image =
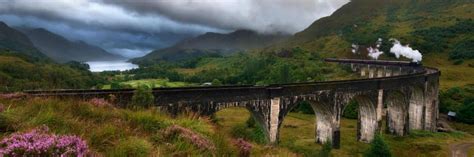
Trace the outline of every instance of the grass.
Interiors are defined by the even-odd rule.
[[[473,147],[468,151],[468,155],[466,156],[474,156],[474,147]]]
[[[25,100],[0,100],[0,104],[7,109],[0,113],[0,120],[2,128],[0,134],[0,139],[12,133],[18,131],[26,131],[44,125],[48,126],[53,133],[64,134],[77,135],[86,140],[90,148],[94,154],[102,154],[106,156],[147,156],[159,154],[181,153],[173,148],[181,144],[176,142],[156,144],[151,141],[153,135],[158,134],[170,125],[178,125],[189,129],[207,138],[216,143],[219,142],[223,144],[221,152],[231,154],[235,151],[229,142],[222,142],[214,136],[220,135],[214,129],[213,124],[205,118],[194,118],[183,116],[172,118],[165,114],[161,113],[156,109],[143,109],[137,110],[119,109],[111,107],[96,107],[86,102],[71,100],[43,99],[29,99]],[[183,147],[179,150],[187,150],[180,154],[188,156],[194,156],[204,153],[201,151],[188,151],[192,150],[189,145]],[[212,154],[215,152],[203,152]]]
[[[423,131],[414,131],[408,136],[404,137],[400,137],[384,134],[384,138],[389,145],[394,156],[447,156],[449,149],[449,143],[468,142],[474,140],[474,136],[466,133],[434,133]],[[278,150],[284,150],[283,152],[275,153],[276,155],[283,156],[290,154],[296,153],[308,156],[316,156],[322,148],[322,145],[315,143],[315,115],[296,113],[290,113],[285,119],[280,129],[280,140]],[[369,146],[369,144],[358,142],[356,138],[357,121],[350,119],[341,119],[341,148],[332,150],[332,156],[362,156],[364,152]],[[238,108],[230,108],[218,112],[216,115],[223,131],[228,133],[233,126],[245,123],[250,114],[246,109]],[[253,156],[263,149],[259,147],[259,151],[253,152]],[[473,124],[464,127],[474,128]]]
[[[173,118],[154,109],[140,109],[136,110],[120,109],[109,107],[96,107],[86,102],[70,100],[44,99],[6,100],[0,100],[0,104],[6,109],[0,113],[1,138],[17,131],[26,131],[39,126],[47,125],[53,133],[62,134],[72,134],[77,135],[86,140],[93,153],[108,156],[209,156],[217,155],[228,156],[237,156],[238,152],[232,142],[236,138],[232,136],[233,127],[245,124],[251,114],[244,108],[228,108],[216,113],[215,122],[207,118],[200,118],[190,115],[183,115]],[[277,146],[271,147],[254,141],[251,156],[319,156],[322,145],[315,143],[315,115],[296,113],[290,113],[285,119],[280,129],[280,140]],[[405,137],[397,137],[385,134],[384,138],[389,145],[394,156],[447,156],[449,144],[472,141],[474,137],[469,133],[474,129],[474,125],[456,124],[455,128],[461,128],[468,133],[434,133],[422,131],[415,131]],[[333,149],[331,153],[335,156],[361,156],[370,145],[356,141],[357,120],[341,119],[341,149]],[[179,125],[207,139],[215,145],[215,151],[204,150],[196,146],[191,142],[180,138],[172,139],[164,139],[160,136],[170,125]]]
[[[180,87],[191,86],[195,86],[194,84],[185,82],[174,82],[170,81],[167,79],[142,79],[140,80],[134,80],[122,82],[120,82],[121,85],[130,86],[130,87],[135,88],[139,87],[140,85],[144,85],[155,88],[166,87]],[[110,89],[111,87],[111,85],[105,85],[101,88],[106,89]]]
[[[452,61],[447,60],[448,56],[447,54],[439,53],[431,53],[422,57],[427,58],[423,62],[424,66],[436,67],[441,71],[440,84],[440,89],[447,89],[453,87],[461,87],[470,84],[474,84],[474,67],[470,67],[469,64],[474,65],[474,60],[465,60],[463,64],[459,65],[454,65]]]
[[[450,122],[449,125],[455,129],[460,131],[468,133],[472,135],[474,135],[474,129],[473,125],[463,123],[455,122]]]
[[[187,86],[191,85],[189,83],[181,82],[170,82],[169,80],[165,79],[143,79],[141,80],[135,80],[123,82],[121,84],[129,85],[135,88],[141,85],[146,85],[152,87],[180,87]]]

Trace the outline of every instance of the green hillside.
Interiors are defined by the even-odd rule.
[[[388,40],[392,38],[398,39],[404,44],[408,44],[413,48],[419,50],[424,56],[423,64],[441,69],[443,73],[441,82],[442,87],[459,86],[474,83],[474,61],[474,2],[466,0],[454,1],[432,0],[417,1],[401,0],[394,1],[384,0],[353,0],[339,9],[330,16],[317,20],[305,30],[296,34],[285,43],[272,46],[265,49],[266,52],[277,52],[283,49],[291,50],[296,47],[318,53],[326,57],[349,58],[358,58],[367,59],[365,48],[375,45],[378,38],[382,38],[384,42],[381,47],[382,51],[386,52],[381,58],[395,60],[389,52],[392,45]],[[351,44],[360,45],[361,54],[351,54]]]
[[[71,89],[90,88],[103,81],[97,76],[93,74],[88,70],[88,66],[77,62],[70,62],[66,64],[58,64],[47,61],[37,61],[31,57],[10,52],[4,52],[0,51],[0,92],[15,92],[23,90],[46,89]]]

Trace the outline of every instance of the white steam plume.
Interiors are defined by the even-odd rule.
[[[391,53],[396,54],[394,55],[398,58],[401,56],[403,56],[407,58],[412,59],[413,62],[420,62],[422,59],[422,54],[417,50],[412,49],[409,45],[402,45],[397,39],[393,39],[393,38],[389,40],[393,42],[393,46],[390,50]]]
[[[368,56],[376,60],[378,60],[379,56],[383,54],[384,52],[379,50],[379,49],[382,44],[383,40],[382,38],[378,38],[378,40],[376,42],[376,46],[375,48],[371,47],[367,48],[368,54]]]
[[[376,43],[376,48],[380,48],[382,44],[383,40],[382,38],[378,38],[377,42]]]
[[[357,53],[358,54],[359,45],[355,44],[352,44],[352,53],[356,54]]]
[[[379,56],[383,54],[385,52],[378,50],[380,49],[376,48],[369,47],[368,49],[367,47],[368,53],[369,51],[368,56],[376,60],[378,60]]]

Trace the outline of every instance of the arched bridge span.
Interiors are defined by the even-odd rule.
[[[327,62],[336,62],[344,65],[361,75],[362,79],[320,82],[280,84],[265,86],[229,86],[207,87],[165,88],[157,88],[152,90],[155,97],[155,105],[160,107],[164,111],[174,114],[184,111],[190,111],[205,115],[211,115],[224,108],[238,106],[247,108],[264,129],[270,143],[278,143],[279,130],[282,123],[289,111],[302,101],[309,102],[317,115],[315,137],[317,142],[323,143],[331,141],[334,147],[338,148],[340,139],[340,121],[343,110],[352,99],[359,103],[358,131],[357,140],[365,142],[369,142],[373,139],[376,132],[380,131],[382,124],[382,116],[386,115],[387,128],[390,133],[401,136],[408,134],[410,130],[423,130],[436,131],[436,124],[438,116],[438,90],[440,73],[437,69],[425,67],[414,63],[406,62],[339,59],[326,59]],[[134,89],[124,89],[122,90],[63,90],[41,91],[24,91],[32,96],[38,96],[71,97],[85,99],[89,99],[98,97],[107,98],[114,94],[118,104],[127,104],[133,95]]]

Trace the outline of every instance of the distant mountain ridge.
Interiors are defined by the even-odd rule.
[[[239,30],[226,34],[209,32],[190,39],[184,40],[170,47],[153,51],[147,55],[143,57],[132,59],[133,62],[138,63],[150,62],[167,61],[175,61],[184,60],[205,55],[212,54],[227,55],[242,51],[264,47],[286,39],[289,36],[280,34],[269,35],[265,34],[260,34],[256,32],[248,30]]]
[[[49,57],[58,62],[79,61],[83,62],[86,61],[93,61],[116,60],[122,60],[126,58],[118,55],[112,54],[101,48],[93,45],[88,44],[82,41],[71,41],[59,35],[42,28],[28,29],[22,28],[21,30],[26,34],[36,47]]]
[[[40,59],[44,59],[49,58],[34,46],[34,45],[26,35],[19,31],[15,29],[10,27],[6,24],[0,21],[0,49],[7,50],[8,50],[15,53],[21,53],[33,58]]]

